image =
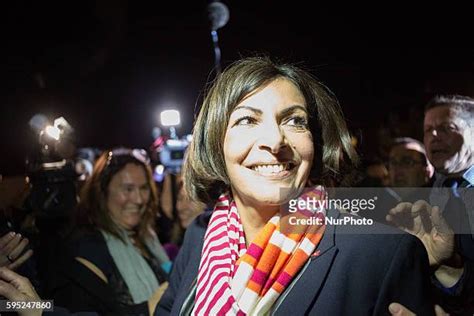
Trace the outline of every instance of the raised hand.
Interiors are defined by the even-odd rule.
[[[416,316],[416,314],[411,311],[404,306],[398,303],[393,303],[389,305],[389,311],[392,316]],[[434,305],[435,316],[444,316],[448,315],[439,305]]]
[[[419,200],[413,204],[406,202],[398,204],[395,208],[391,209],[385,219],[395,226],[417,237],[423,242],[428,254],[430,266],[436,268],[450,260],[455,256],[455,244],[454,233],[442,216],[439,207],[431,205],[425,201]]]
[[[24,251],[29,242],[27,238],[24,238],[19,234],[13,232],[9,232],[0,238],[0,267],[7,267],[13,270],[17,268],[21,265],[31,257],[34,252],[30,249],[25,252]]]
[[[5,267],[0,267],[0,294],[6,298],[11,301],[40,301],[41,299],[32,285],[28,278],[26,278],[16,273]],[[34,310],[25,310],[17,312],[21,316],[33,316],[42,315],[42,309],[36,309]]]

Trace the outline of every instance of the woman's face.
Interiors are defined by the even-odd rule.
[[[232,191],[235,200],[245,206],[273,206],[277,207],[298,193],[305,185],[311,169],[314,153],[313,139],[308,126],[309,117],[305,100],[302,94],[296,86],[287,79],[278,78],[266,86],[249,95],[240,103],[236,106],[231,115],[224,142],[224,153],[227,172],[230,179]]]
[[[144,168],[138,164],[129,163],[113,176],[108,186],[107,207],[114,222],[124,229],[130,230],[136,227],[140,222],[147,205],[150,198],[150,189]]]

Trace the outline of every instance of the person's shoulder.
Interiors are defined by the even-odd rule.
[[[202,247],[204,242],[204,238],[209,221],[213,211],[205,211],[196,217],[192,222],[187,228],[184,237],[183,243],[181,247],[178,256],[181,262],[199,261],[200,259]]]
[[[205,211],[198,215],[191,223],[187,228],[184,237],[183,246],[185,249],[189,245],[195,246],[197,242],[202,242],[213,211]]]
[[[338,250],[338,255],[341,261],[347,263],[356,268],[371,269],[371,277],[377,278],[384,274],[395,262],[405,262],[418,261],[422,261],[426,259],[426,264],[428,267],[428,258],[423,244],[418,238],[399,229],[375,222],[371,225],[339,225],[325,228],[334,236],[326,236],[334,239],[334,244]],[[360,219],[359,216],[345,214],[341,214],[340,218]]]
[[[103,267],[110,259],[110,255],[108,251],[107,245],[103,236],[99,230],[90,227],[86,228],[81,227],[80,229],[77,229],[71,237],[69,251],[70,255],[74,258],[78,257],[83,258],[95,264],[95,265]]]
[[[410,245],[423,248],[421,241],[416,237],[395,227],[369,220],[356,215],[343,213],[333,214],[332,218],[337,217],[339,221],[335,222],[333,230],[337,244],[342,247],[346,246],[363,249],[364,252],[377,252],[392,251],[396,248],[401,246],[406,247]]]
[[[108,278],[117,270],[114,260],[111,255],[104,237],[98,229],[94,227],[88,227],[86,228],[82,228],[76,233],[72,247],[71,258],[78,261],[78,258],[84,259],[92,264],[96,267]]]
[[[69,239],[70,243],[74,248],[89,247],[96,247],[105,243],[105,241],[102,235],[99,230],[93,227],[81,227],[74,230]]]
[[[186,230],[187,235],[189,231],[190,234],[200,234],[204,232],[206,230],[212,215],[212,210],[207,210],[197,216],[191,223]]]

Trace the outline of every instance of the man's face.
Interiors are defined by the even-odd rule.
[[[474,164],[474,131],[473,122],[469,121],[460,114],[456,109],[446,106],[438,106],[428,110],[425,114],[424,125],[424,142],[428,158],[438,172],[445,174],[457,174],[464,171]]]
[[[400,144],[393,147],[390,152],[389,157],[389,169],[390,185],[394,187],[419,187],[427,184],[431,175],[430,172],[430,167],[427,163],[426,159],[419,145],[415,143],[408,143],[406,144]]]

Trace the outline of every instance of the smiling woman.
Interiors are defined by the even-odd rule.
[[[119,148],[104,153],[97,161],[93,173],[82,189],[77,214],[76,226],[71,238],[66,264],[59,268],[59,277],[53,288],[53,296],[56,303],[73,311],[94,311],[103,314],[140,314],[144,315],[152,313],[167,278],[167,268],[169,260],[153,229],[157,208],[157,196],[148,159],[144,150]]]
[[[389,304],[394,301],[400,302],[419,314],[433,314],[429,291],[428,259],[423,246],[417,238],[382,225],[364,226],[348,224],[334,225],[330,223],[359,223],[356,219],[332,209],[321,209],[319,213],[332,221],[307,221],[294,230],[284,228],[289,219],[283,208],[292,199],[306,197],[323,201],[327,195],[325,187],[340,183],[357,161],[340,108],[328,89],[306,72],[292,65],[274,63],[267,58],[248,58],[236,62],[221,74],[209,90],[195,124],[193,137],[184,167],[184,180],[188,192],[194,199],[215,205],[214,210],[200,215],[189,228],[170,277],[170,285],[159,303],[155,315],[173,314],[178,315],[265,315],[270,314],[291,315],[374,315],[387,314]],[[295,215],[305,213],[298,210]]]
[[[147,204],[150,199],[150,193],[151,189],[147,181],[145,169],[138,165],[129,163],[110,181],[108,189],[109,195],[107,200],[107,204],[112,220],[119,226],[128,230],[132,230],[139,225]]]
[[[314,154],[312,135],[309,129],[308,121],[309,117],[303,96],[293,83],[286,79],[277,79],[244,99],[234,110],[231,115],[225,137],[223,150],[225,159],[226,169],[230,180],[233,196],[238,205],[246,206],[249,219],[259,217],[265,222],[275,213],[287,198],[295,195],[305,187],[310,172]],[[286,192],[289,196],[282,196],[281,188],[292,188]],[[247,232],[248,240],[252,240],[253,235]],[[243,216],[243,221],[248,220]]]

